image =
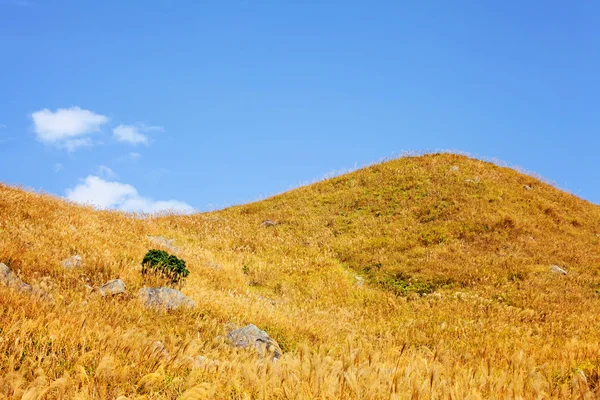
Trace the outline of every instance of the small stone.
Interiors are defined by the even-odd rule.
[[[532,190],[532,187],[528,185],[523,185],[523,188],[526,190]]]
[[[24,282],[7,266],[3,263],[0,263],[0,283],[10,288],[23,292],[32,292],[33,290],[32,286]]]
[[[166,287],[160,287],[158,288],[141,288],[137,295],[147,308],[160,308],[168,310],[174,310],[181,307],[188,308],[195,308],[195,302],[191,299],[179,291],[178,290]]]
[[[260,225],[263,227],[272,227],[277,225],[277,223],[271,220],[267,219]]]
[[[235,347],[247,348],[252,348],[256,350],[260,356],[264,357],[271,354],[275,360],[282,356],[282,351],[277,342],[268,335],[265,331],[261,330],[254,325],[250,324],[242,328],[233,330],[227,334],[227,340]]]
[[[451,166],[449,170],[452,172],[457,172],[459,171],[459,167],[455,165],[453,166]]]
[[[114,295],[126,293],[126,287],[123,281],[119,279],[115,279],[107,282],[98,288],[98,292],[99,292],[101,296]]]
[[[355,276],[355,284],[359,287],[363,287],[364,285],[364,278],[360,276]]]
[[[62,265],[66,268],[69,269],[78,268],[82,266],[83,266],[83,264],[82,257],[78,255],[74,255],[62,261]]]
[[[552,265],[551,268],[551,272],[560,274],[565,275],[567,275],[567,271],[556,265]]]

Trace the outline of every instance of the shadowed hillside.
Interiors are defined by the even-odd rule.
[[[35,289],[31,294],[0,287],[0,394],[10,398],[158,398],[367,398],[511,398],[599,396],[600,392],[600,332],[596,317],[600,304],[600,208],[514,170],[458,155],[440,154],[396,159],[254,203],[205,214],[143,218],[78,206],[53,197],[0,185],[0,260]],[[168,311],[147,310],[135,297],[138,289],[158,283],[141,275],[143,255],[152,247],[167,250],[186,260],[191,274],[180,289],[197,303],[195,309]],[[278,342],[284,355],[276,362],[228,345],[221,337],[234,325],[256,324]],[[104,298],[89,289],[117,277],[126,282],[128,295]],[[73,255],[81,256],[83,267],[66,269],[60,262]],[[200,366],[189,361],[200,354],[206,358]],[[552,271],[554,265],[567,272],[566,276]]]

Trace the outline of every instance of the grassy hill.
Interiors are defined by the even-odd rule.
[[[205,214],[143,218],[70,204],[61,199],[0,185],[0,259],[27,282],[51,295],[53,302],[0,287],[0,396],[11,398],[234,398],[238,399],[303,398],[389,399],[418,398],[593,398],[600,395],[600,330],[597,315],[600,305],[600,207],[511,169],[457,155],[439,154],[397,159],[291,191],[262,201]],[[142,276],[140,261],[150,248],[161,248],[149,236],[172,238],[178,256],[186,260],[191,273],[181,290],[196,302],[196,309],[167,312],[147,310],[134,298],[138,288],[155,283]],[[232,324],[243,326],[252,322],[277,340],[285,354],[276,362],[261,359],[252,352],[230,347],[220,339]],[[130,296],[109,299],[91,295],[85,285],[96,287],[115,277],[126,282]],[[84,259],[84,268],[65,270],[60,261],[76,253]],[[193,369],[188,360],[198,354],[208,361]],[[551,265],[561,266],[568,275],[552,273]],[[276,222],[276,226],[260,226],[266,219]],[[159,340],[170,358],[156,345]]]

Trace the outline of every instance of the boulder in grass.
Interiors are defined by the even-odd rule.
[[[551,268],[551,272],[563,275],[567,275],[567,271],[556,265],[552,265]]]
[[[180,308],[195,308],[195,302],[191,299],[179,291],[178,290],[166,287],[159,287],[157,288],[142,288],[138,293],[138,297],[144,304],[148,308],[162,309],[169,310],[174,310]]]
[[[33,290],[32,286],[24,282],[7,266],[3,263],[0,263],[0,284],[16,290],[22,292],[32,292]]]
[[[275,360],[282,356],[282,351],[277,342],[273,339],[264,331],[252,324],[250,324],[242,328],[231,330],[226,337],[227,340],[232,346],[250,349],[254,349],[263,357],[271,355]]]
[[[107,296],[121,294],[126,293],[126,287],[123,281],[119,279],[116,279],[109,281],[104,284],[97,289],[98,293],[102,296]]]
[[[277,225],[277,222],[267,219],[260,225],[263,227],[272,227]]]

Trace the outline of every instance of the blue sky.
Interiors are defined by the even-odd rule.
[[[271,1],[0,0],[0,180],[111,208],[152,211],[165,208],[207,210],[260,199],[330,174],[409,151],[457,150],[521,166],[592,202],[599,203],[600,139],[600,2],[444,1],[431,2]]]

